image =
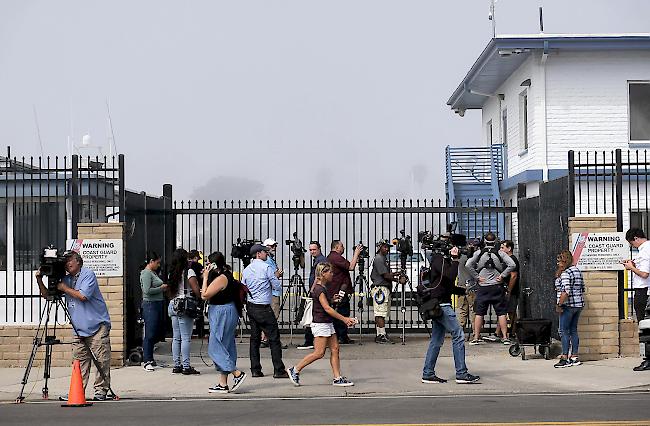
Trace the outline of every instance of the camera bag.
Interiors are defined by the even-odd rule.
[[[187,293],[187,271],[185,271],[183,276],[184,288],[184,297],[178,297],[173,300],[173,309],[175,313],[179,316],[186,316],[192,318],[196,318],[200,315],[202,310],[198,302],[192,295]]]

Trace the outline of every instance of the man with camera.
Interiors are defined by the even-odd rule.
[[[364,245],[359,244],[355,249],[352,260],[348,262],[343,256],[345,248],[341,240],[334,240],[331,244],[331,251],[326,260],[333,266],[333,276],[331,286],[327,288],[329,296],[336,304],[336,311],[345,317],[350,317],[350,294],[354,291],[349,272],[354,270]],[[334,327],[340,344],[353,344],[355,341],[349,338],[347,325],[341,321],[334,319]]]
[[[83,266],[83,259],[79,253],[72,251],[64,252],[66,275],[57,286],[57,290],[62,294],[65,299],[72,326],[76,332],[72,345],[74,361],[79,359],[84,389],[87,386],[93,355],[97,361],[100,369],[96,373],[94,385],[94,400],[101,401],[111,398],[108,394],[110,387],[110,366],[111,350],[109,334],[111,327],[110,317],[96,277],[93,271]],[[48,289],[43,282],[43,274],[41,268],[35,275],[42,297],[48,298]]]
[[[435,375],[435,367],[440,350],[444,342],[445,333],[450,332],[452,339],[452,346],[456,375],[456,383],[462,384],[477,383],[481,377],[469,374],[465,361],[464,333],[457,319],[456,314],[451,304],[452,294],[465,294],[465,288],[455,286],[459,264],[459,248],[454,246],[444,252],[434,251],[430,259],[431,265],[428,275],[418,287],[418,301],[424,320],[432,319],[431,340],[426,354],[421,382],[433,384],[445,383],[448,381]],[[448,236],[442,235],[441,240],[447,240]],[[427,282],[426,287],[423,282]]]
[[[484,343],[479,336],[484,323],[484,317],[487,313],[491,305],[494,309],[498,319],[498,324],[504,334],[502,340],[504,344],[509,344],[507,328],[507,320],[508,304],[503,284],[505,279],[515,270],[516,265],[510,256],[500,251],[496,235],[489,231],[484,238],[481,250],[477,250],[474,254],[466,263],[467,269],[479,285],[476,297],[476,313],[474,325],[474,335],[470,345],[476,345]]]
[[[260,356],[261,333],[264,332],[268,339],[274,368],[273,378],[289,378],[282,360],[282,350],[277,319],[271,307],[272,299],[272,291],[281,291],[281,282],[266,261],[268,256],[268,248],[260,244],[254,244],[249,251],[253,259],[243,272],[242,282],[248,287],[249,293],[247,304],[247,312],[250,322],[251,329],[250,344],[250,356],[252,377],[263,377]]]
[[[374,342],[382,344],[395,343],[387,337],[385,327],[385,322],[389,317],[390,313],[392,282],[398,280],[399,272],[395,273],[391,272],[387,256],[390,250],[390,244],[388,240],[382,239],[377,244],[378,250],[374,259],[372,270],[370,276],[372,283],[370,293],[372,299],[377,335]]]

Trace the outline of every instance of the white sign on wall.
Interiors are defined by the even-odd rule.
[[[597,270],[624,270],[622,262],[630,257],[630,247],[626,240],[624,232],[598,233],[594,233],[584,232],[572,234],[572,251],[574,259],[574,263],[579,269],[584,271]]]
[[[119,277],[123,276],[123,241],[120,239],[71,239],[66,242],[66,250],[71,250],[79,253],[83,260],[83,266],[93,270],[97,277]]]

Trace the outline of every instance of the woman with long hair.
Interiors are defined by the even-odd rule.
[[[143,368],[147,371],[154,371],[157,364],[153,357],[153,352],[154,344],[158,341],[161,331],[164,303],[164,296],[163,292],[167,290],[168,285],[163,283],[157,273],[160,268],[161,260],[161,256],[152,251],[147,253],[145,261],[141,268],[140,281],[142,292],[142,315],[144,322],[143,351]]]
[[[201,294],[203,300],[209,301],[208,316],[210,327],[210,333],[208,347],[208,354],[213,361],[219,377],[216,385],[209,388],[210,393],[226,393],[236,391],[246,378],[246,373],[238,369],[236,365],[237,357],[237,351],[235,342],[236,332],[239,317],[239,313],[236,307],[236,299],[239,295],[231,272],[227,269],[224,255],[220,252],[214,252],[208,258],[208,263],[203,275]],[[231,389],[228,388],[228,374],[233,374],[233,384]]]
[[[339,343],[333,325],[333,319],[338,319],[350,327],[357,323],[355,318],[345,317],[332,308],[328,298],[327,285],[331,282],[333,275],[332,264],[324,262],[317,265],[316,270],[316,278],[311,290],[313,300],[311,329],[314,336],[314,351],[305,357],[295,366],[287,369],[290,379],[295,386],[300,386],[299,375],[302,369],[317,360],[323,358],[326,349],[330,348],[330,362],[334,377],[332,385],[337,386],[354,386],[353,382],[340,374]]]
[[[568,250],[564,250],[557,257],[557,266],[555,283],[556,297],[556,311],[559,315],[559,324],[562,346],[562,353],[560,359],[554,366],[556,368],[563,368],[581,364],[577,356],[579,348],[579,339],[577,328],[579,317],[584,305],[584,293],[585,289],[584,280],[581,272],[573,263],[573,258],[572,253]]]
[[[168,282],[168,292],[171,299],[168,306],[168,313],[171,318],[173,331],[172,350],[174,365],[172,373],[177,374],[190,375],[201,374],[190,365],[190,351],[191,337],[194,325],[194,319],[184,313],[175,311],[174,307],[176,299],[196,296],[200,298],[200,291],[197,276],[193,269],[188,267],[188,254],[186,250],[179,248],[173,252]]]

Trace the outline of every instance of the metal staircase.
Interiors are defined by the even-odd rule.
[[[502,205],[499,189],[499,183],[503,178],[504,168],[502,150],[502,145],[496,144],[486,147],[478,147],[464,148],[446,146],[446,186],[447,198],[449,205],[465,207],[485,207]],[[457,232],[465,234],[470,238],[480,238],[487,231],[499,232],[503,227],[503,219],[497,213],[489,213],[481,209],[481,211],[469,211],[465,214],[457,214],[454,220],[458,222]]]

